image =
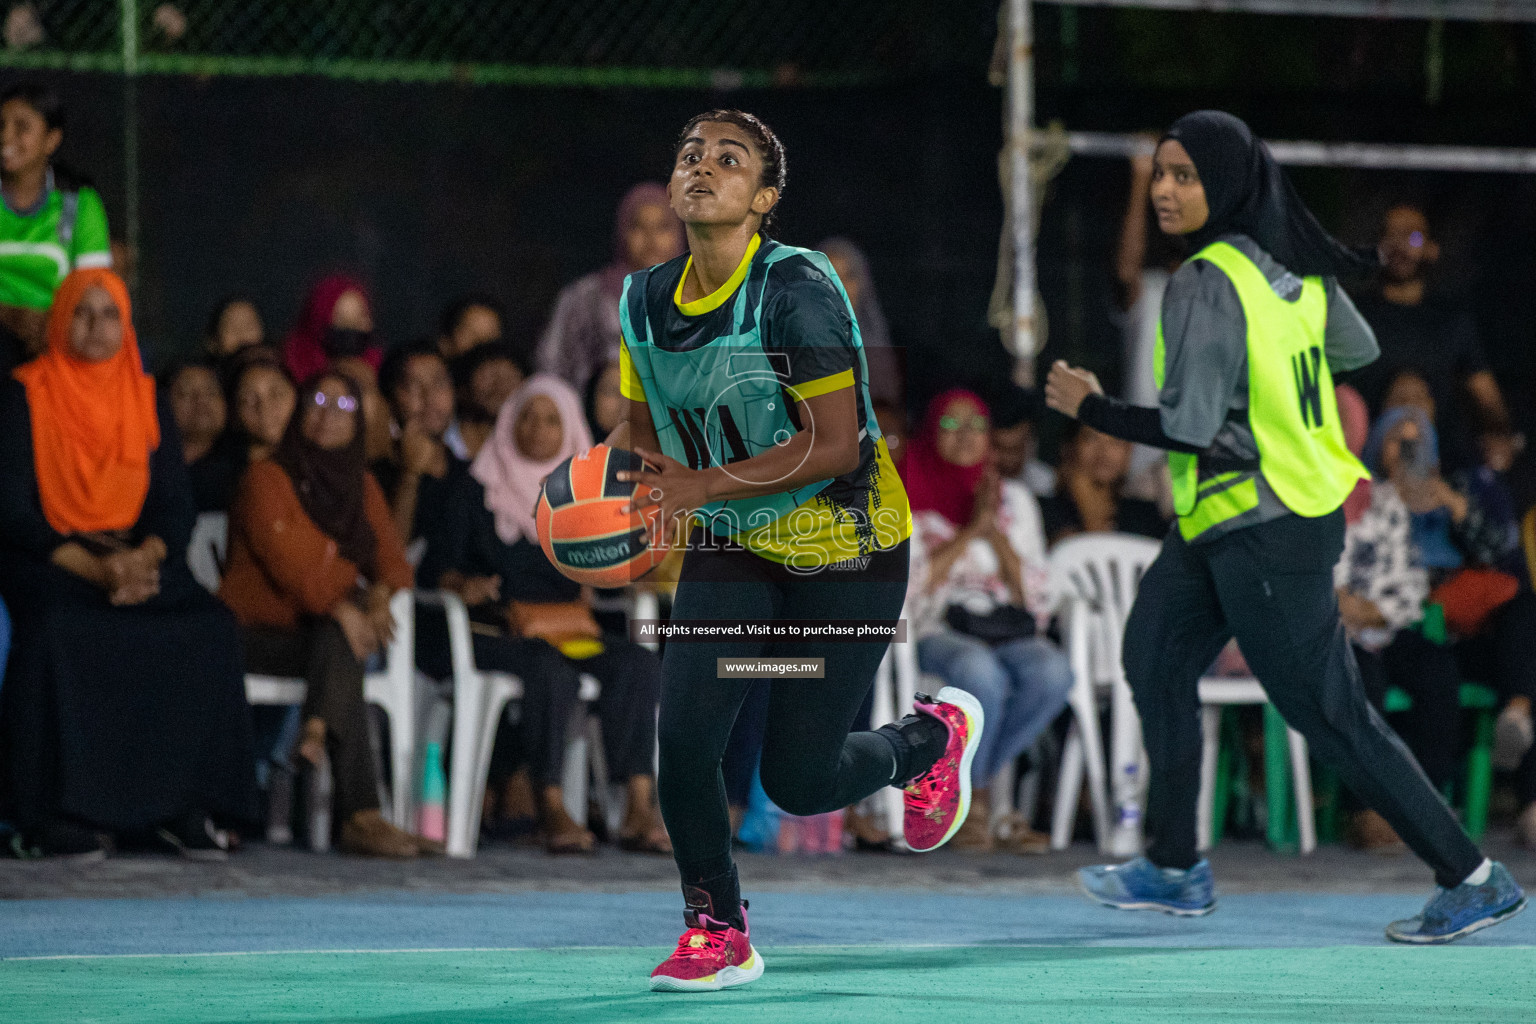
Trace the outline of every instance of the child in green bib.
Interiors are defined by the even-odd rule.
[[[52,160],[63,139],[65,112],[56,92],[34,81],[21,81],[0,92],[0,322],[20,337],[29,351],[36,351],[41,339],[41,329],[57,287],[72,269],[111,266],[107,221],[101,198],[95,189],[64,182],[64,175],[55,173]]]

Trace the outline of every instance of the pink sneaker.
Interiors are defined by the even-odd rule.
[[[971,798],[971,765],[975,749],[984,726],[984,713],[978,701],[966,691],[947,686],[940,690],[936,699],[920,693],[916,695],[915,710],[938,718],[948,728],[949,738],[945,752],[928,771],[910,781],[904,789],[904,833],[907,844],[914,852],[927,852],[942,846],[959,830],[969,811]]]
[[[764,966],[763,959],[750,944],[747,917],[747,901],[742,901],[742,916],[745,928],[741,930],[693,909],[685,911],[685,921],[689,926],[682,935],[673,954],[651,972],[651,991],[712,991],[746,984],[762,976]]]

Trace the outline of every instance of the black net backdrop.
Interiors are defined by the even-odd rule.
[[[701,4],[578,1],[566,4],[243,4],[244,33],[198,13],[238,6],[184,2],[186,34],[172,42],[157,25],[158,5],[139,5],[144,57],[205,54],[308,61],[237,74],[153,65],[136,83],[141,217],[139,314],[148,347],[158,363],[194,346],[212,302],[230,290],[254,293],[275,336],[288,329],[308,283],[330,268],[356,271],[374,287],[384,336],[394,344],[430,331],[441,305],[461,290],[490,290],[509,306],[513,334],[531,344],[560,285],[607,261],[613,204],[631,182],[665,174],[676,130],[691,113],[724,103],[758,111],[787,142],[791,175],[779,236],[798,245],[845,233],[865,246],[896,338],[910,346],[916,397],[953,379],[997,380],[1010,364],[984,320],[1002,214],[995,173],[1001,138],[1001,93],[986,82],[997,8],[991,3],[710,4],[709,26],[736,25],[730,33],[703,31]],[[1036,6],[1038,121],[1096,130],[1155,131],[1186,110],[1213,105],[1237,112],[1268,137],[1536,146],[1536,32],[1527,26],[1059,8]],[[1324,222],[1355,242],[1367,241],[1385,204],[1402,196],[1425,202],[1446,250],[1434,287],[1474,305],[1489,353],[1525,426],[1536,377],[1536,182],[1529,177],[1304,170],[1295,179]],[[1126,167],[1113,161],[1078,159],[1053,182],[1042,216],[1038,281],[1051,318],[1046,357],[1064,356],[1117,375],[1119,347],[1111,277],[1114,240],[1125,204]],[[102,72],[36,71],[61,85],[71,112],[63,157],[98,180],[117,229],[123,208],[124,81]],[[35,2],[45,41],[0,52],[12,71],[116,46],[118,4]],[[583,71],[644,68],[660,78],[475,85],[471,73],[441,81],[355,74],[344,64],[496,60]],[[479,50],[456,50],[455,18],[480,26]],[[494,7],[545,26],[517,33],[482,12]],[[406,46],[399,25],[434,25]],[[768,7],[785,15],[770,27],[758,19]]]

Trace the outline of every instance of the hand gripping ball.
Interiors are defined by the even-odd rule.
[[[649,521],[655,514],[656,508],[621,510],[633,502],[640,484],[621,482],[616,475],[622,471],[637,471],[643,468],[643,460],[633,452],[599,444],[564,461],[546,477],[535,511],[538,540],[547,557],[565,576],[580,583],[602,588],[624,587],[648,573],[666,557],[668,549],[650,545]]]

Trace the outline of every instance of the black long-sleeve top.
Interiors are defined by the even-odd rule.
[[[0,379],[0,586],[18,598],[27,588],[66,577],[84,587],[89,585],[51,563],[53,551],[72,538],[53,529],[43,511],[36,478],[29,406],[24,386],[13,378]],[[161,599],[179,597],[186,585],[196,586],[186,567],[185,557],[197,515],[178,432],[168,404],[163,397],[156,403],[162,440],[150,458],[150,486],[140,515],[125,537],[133,545],[151,535],[161,538],[167,546],[167,558],[161,569]]]
[[[501,576],[501,599],[543,603],[577,600],[581,586],[563,575],[550,563],[539,544],[523,539],[509,546],[495,532],[494,516],[486,506],[483,486],[469,473],[469,464],[449,454],[449,467],[443,477],[421,476],[412,539],[425,539],[427,548],[417,569],[417,585],[434,589],[446,572],[456,571],[466,576]],[[401,482],[398,465],[380,462],[372,468],[392,501]]]

